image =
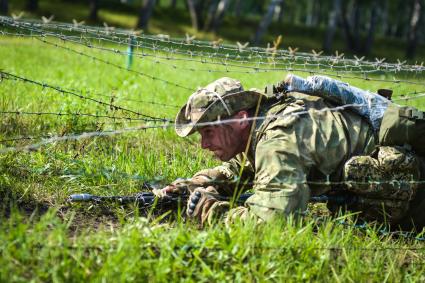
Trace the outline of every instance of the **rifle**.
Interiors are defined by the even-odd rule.
[[[149,190],[140,192],[134,195],[126,196],[100,196],[83,193],[84,194],[74,194],[69,196],[68,202],[73,203],[84,202],[103,203],[107,202],[112,203],[116,203],[122,205],[131,204],[135,204],[141,208],[148,208],[155,207],[161,209],[173,209],[186,204],[190,194],[187,188],[189,183],[191,182],[184,179],[180,179],[180,188],[182,189],[180,193],[168,193],[161,197],[156,196],[151,190],[158,189],[158,185],[147,182],[143,182],[142,188]],[[253,194],[241,194],[235,203],[238,205],[244,205],[246,199]],[[231,197],[220,196],[214,196],[221,201],[230,201]]]
[[[186,193],[182,194],[174,193],[170,193],[160,198],[151,192],[141,192],[134,195],[128,196],[101,196],[93,195],[85,193],[81,194],[73,194],[69,196],[68,201],[73,203],[84,202],[102,203],[105,202],[121,204],[136,204],[142,207],[146,208],[154,206],[155,204],[166,207],[170,207],[174,206],[179,203],[186,203],[187,199],[189,198],[189,194]],[[239,205],[243,205],[248,197],[249,198],[252,194],[248,193],[240,196],[236,202]],[[228,197],[221,196],[217,199],[225,201],[229,201],[231,199]]]
[[[157,205],[164,208],[170,208],[178,206],[179,203],[184,205],[189,197],[189,193],[178,194],[180,193],[170,193],[160,198],[151,192],[141,192],[134,195],[128,196],[100,196],[83,193],[84,194],[74,194],[69,196],[68,201],[73,203],[82,202],[88,202],[99,203],[106,202],[122,204],[135,204],[143,208],[148,208]],[[345,195],[326,195],[314,196],[310,198],[310,202],[315,203],[325,203],[330,202],[337,205],[346,205],[361,201],[357,196],[343,194]],[[250,193],[245,193],[240,195],[236,202],[237,205],[244,205],[248,198],[254,194]],[[220,196],[218,200],[225,201],[230,201],[231,197]]]

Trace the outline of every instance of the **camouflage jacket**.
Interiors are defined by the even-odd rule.
[[[375,137],[371,127],[362,117],[350,110],[330,111],[326,109],[336,107],[320,98],[309,96],[299,93],[291,93],[284,99],[274,103],[267,103],[260,108],[259,116],[267,116],[268,119],[257,121],[247,154],[241,154],[206,173],[217,179],[233,180],[240,176],[241,184],[247,184],[243,189],[253,189],[254,195],[249,198],[247,202],[250,213],[265,220],[280,214],[286,215],[304,211],[311,195],[317,195],[325,193],[332,188],[326,182],[335,182],[341,180],[343,165],[352,156],[371,153],[375,146]],[[235,189],[228,186],[219,186],[218,191],[222,194],[232,195]]]

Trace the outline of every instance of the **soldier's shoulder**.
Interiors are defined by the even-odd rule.
[[[319,101],[323,99],[318,96],[309,95],[304,93],[298,92],[288,92],[286,95],[289,97],[293,97],[293,98],[305,101]]]
[[[259,128],[259,132],[263,132],[271,129],[277,127],[288,127],[294,123],[298,120],[299,112],[306,111],[306,106],[305,102],[301,99],[291,95],[280,99],[264,106],[261,110],[259,114],[264,117],[264,119],[261,124]]]
[[[276,100],[265,107],[264,112],[268,115],[279,114],[283,114],[283,116],[290,113],[295,112],[306,110],[311,109],[309,108],[321,109],[328,106],[322,98],[315,96],[313,96],[298,92],[291,92],[286,94],[282,97],[280,99]]]
[[[313,96],[298,92],[290,92],[278,102],[267,106],[262,114],[267,117],[266,121],[262,126],[262,131],[279,127],[289,127],[298,124],[312,123],[312,119],[302,119],[303,116],[308,117],[310,116],[309,110],[315,110],[319,113],[326,108],[332,107],[331,103],[317,96]]]
[[[310,95],[304,93],[298,92],[289,92],[286,96],[291,97],[297,101],[302,101],[304,104],[306,108],[318,108],[328,107],[331,102],[324,99],[318,96]]]

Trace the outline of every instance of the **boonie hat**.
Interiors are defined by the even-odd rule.
[[[234,115],[240,110],[249,109],[257,105],[265,95],[265,94],[257,90],[253,90],[245,91],[239,81],[228,77],[223,77],[209,84],[205,87],[199,89],[189,97],[188,102],[181,108],[176,117],[175,124],[175,130],[178,136],[185,137],[195,132],[198,125],[202,123],[216,121]]]

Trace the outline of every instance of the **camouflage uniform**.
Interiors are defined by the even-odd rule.
[[[375,148],[375,135],[368,122],[357,114],[350,110],[336,111],[326,111],[336,106],[320,98],[297,93],[291,93],[279,99],[269,97],[258,91],[243,91],[239,82],[228,78],[222,78],[193,94],[186,105],[181,110],[176,119],[176,132],[181,136],[186,136],[196,131],[196,127],[204,122],[225,118],[243,109],[248,109],[261,102],[258,116],[269,118],[255,121],[255,128],[247,154],[243,153],[215,168],[199,171],[194,177],[203,176],[210,181],[217,182],[216,189],[219,194],[234,196],[234,186],[219,185],[239,178],[241,184],[254,184],[245,186],[245,189],[254,189],[254,194],[246,201],[246,207],[238,207],[230,210],[227,215],[228,222],[236,217],[257,219],[263,221],[286,215],[303,213],[306,209],[310,196],[325,194],[332,190],[331,183],[343,180],[345,172],[347,180],[358,181],[351,173],[359,159],[350,159],[354,156],[371,154]],[[344,189],[359,193],[357,188],[352,186]],[[414,195],[414,189],[407,194],[409,201]],[[220,201],[211,207],[225,207]],[[406,172],[416,171],[408,166]],[[388,194],[399,194],[396,192],[384,192]],[[375,161],[367,160],[373,165]]]
[[[368,201],[359,201],[350,207],[351,210],[362,211],[363,217],[369,219],[375,219],[384,220],[390,223],[397,223],[404,217],[409,209],[410,201],[414,199],[418,188],[418,183],[414,181],[419,179],[419,161],[416,155],[402,147],[396,147],[380,146],[372,156],[356,156],[350,159],[344,166],[344,176],[347,191],[352,192],[360,196]],[[386,207],[381,207],[383,203]]]

